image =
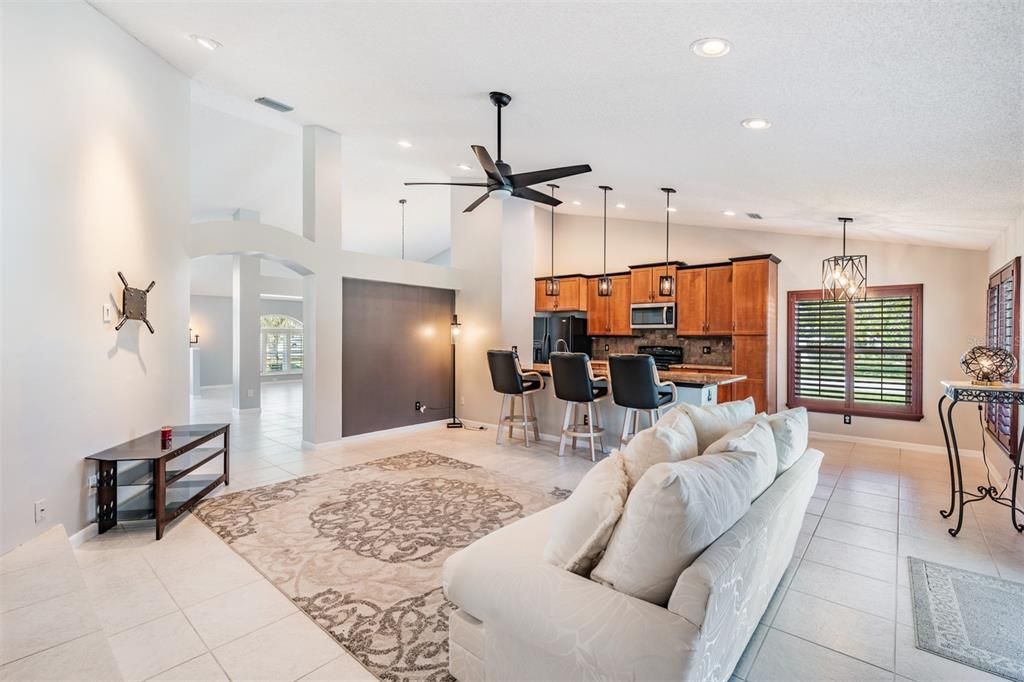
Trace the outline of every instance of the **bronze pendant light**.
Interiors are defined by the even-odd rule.
[[[405,258],[405,206],[408,201],[404,198],[399,200],[401,207],[402,218],[401,221],[401,257],[403,261]]]
[[[867,299],[867,255],[857,255],[847,256],[846,251],[846,225],[854,219],[847,217],[837,218],[843,225],[843,251],[842,256],[835,256],[823,260],[822,273],[822,299],[837,302],[863,300]]]
[[[554,272],[554,238],[555,206],[551,205],[551,224],[550,229],[551,251],[551,266],[550,275],[545,284],[545,294],[549,297],[555,297],[559,295],[559,281],[555,277]],[[556,192],[554,191],[560,187],[555,184],[548,184],[551,194],[553,200]]]
[[[607,274],[607,192],[613,189],[608,186],[598,186],[603,191],[604,199],[603,224],[603,274],[598,280],[598,285],[597,292],[599,296],[606,297],[611,295],[612,291],[612,281]]]
[[[661,191],[665,192],[666,198],[666,231],[665,270],[665,274],[659,277],[659,294],[664,297],[669,297],[674,295],[675,285],[675,277],[669,274],[669,225],[670,203],[670,196],[677,191],[672,188],[661,188]]]

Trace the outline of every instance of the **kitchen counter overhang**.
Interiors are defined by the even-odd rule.
[[[691,388],[704,388],[710,386],[719,386],[739,382],[746,379],[746,375],[697,372],[685,370],[671,369],[667,370],[657,370],[660,381],[669,381],[679,386]],[[602,378],[608,378],[608,363],[603,361],[592,361],[592,366],[595,377]],[[535,363],[529,368],[523,367],[524,372],[533,371],[545,376],[551,376],[549,363]]]

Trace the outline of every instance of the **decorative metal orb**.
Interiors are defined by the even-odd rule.
[[[999,348],[980,346],[975,346],[962,355],[960,365],[965,374],[972,377],[972,384],[987,385],[999,384],[1008,381],[1012,378],[1017,367],[1017,359],[1009,352]]]

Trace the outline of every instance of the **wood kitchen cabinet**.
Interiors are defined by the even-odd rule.
[[[587,293],[587,278],[581,275],[559,277],[559,296],[551,297],[546,295],[546,278],[535,279],[535,312],[556,312],[560,311],[569,312],[583,312],[587,311],[588,298]]]
[[[612,292],[610,296],[604,297],[598,295],[598,278],[588,279],[588,316],[587,328],[589,336],[627,336],[632,335],[630,310],[631,298],[631,277],[627,274],[611,276],[612,284]]]
[[[769,323],[774,324],[777,313],[777,267],[778,259],[772,255],[754,258],[734,260],[732,266],[732,334],[743,334],[760,335],[769,333]]]
[[[680,268],[677,273],[677,294],[676,298],[677,334],[683,336],[693,336],[730,335],[732,324],[732,265],[722,265],[713,267],[693,268]]]
[[[630,269],[631,291],[631,303],[674,302],[675,296],[662,296],[659,292],[659,277],[666,274],[666,265],[659,265],[634,267]],[[667,274],[676,277],[677,264],[670,264],[667,269]]]

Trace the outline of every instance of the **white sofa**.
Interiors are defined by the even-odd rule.
[[[443,581],[446,596],[459,608],[450,617],[450,673],[459,680],[728,680],[790,562],[808,503],[816,486],[822,452],[810,449],[753,502],[746,515],[705,550],[679,577],[666,608],[626,595],[545,562],[543,556],[555,507],[520,520],[480,540],[451,556],[444,564]]]

